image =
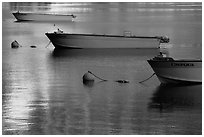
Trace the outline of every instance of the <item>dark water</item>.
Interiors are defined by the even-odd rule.
[[[49,41],[43,33],[53,31],[59,28],[66,32],[81,33],[93,33],[122,34],[124,30],[131,30],[133,34],[150,36],[161,35],[167,35],[171,41],[167,46],[169,47],[160,49],[175,58],[202,58],[202,8],[201,3],[59,3],[3,3],[2,31],[2,134],[18,134],[23,135],[44,134],[48,135],[55,134],[140,134],[202,134],[202,85],[174,86],[162,86],[156,76],[142,84],[138,83],[150,76],[153,72],[146,60],[158,54],[159,49],[151,50],[147,49],[143,50],[133,49],[108,49],[54,50],[52,44],[45,48]],[[74,22],[17,22],[10,12],[18,10],[32,12],[63,13],[72,13],[78,16]],[[93,83],[82,83],[82,77],[88,70],[101,77],[110,80],[106,82],[101,82],[97,80]],[[16,49],[11,49],[10,44],[13,40],[17,40],[23,47]],[[127,84],[121,84],[113,81],[118,79],[126,79],[131,82]],[[38,48],[30,48],[31,45],[36,45]]]

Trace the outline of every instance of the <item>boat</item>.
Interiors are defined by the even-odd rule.
[[[68,15],[58,14],[50,14],[34,13],[21,13],[18,11],[19,12],[12,13],[17,20],[18,21],[73,21],[73,18],[76,18],[76,16],[72,14]]]
[[[168,84],[177,84],[181,83],[185,84],[190,83],[202,83],[202,60],[200,59],[184,59],[176,60],[170,57],[166,57],[158,56],[151,59],[147,60],[150,65],[154,71],[161,83]]]
[[[165,36],[153,36],[155,37],[147,36],[135,36],[131,34],[124,33],[123,35],[101,34],[86,34],[66,33],[62,32],[64,31],[59,30],[53,33],[45,33],[45,34],[56,48],[81,48],[158,48],[160,47],[160,43],[167,43],[169,42],[169,38]]]

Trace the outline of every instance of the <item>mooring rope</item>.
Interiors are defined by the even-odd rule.
[[[91,74],[94,76],[99,79],[103,81],[109,81],[106,79],[104,79],[96,75],[89,71],[87,72]],[[127,80],[116,80],[113,82],[124,83],[129,83],[129,81]]]
[[[103,81],[108,81],[108,80],[101,78],[89,71],[88,72],[93,75],[97,78]]]
[[[51,41],[49,41],[49,42],[45,48],[46,48],[50,45]]]
[[[154,72],[151,76],[144,80],[139,82],[140,83],[142,83],[148,80],[156,74]]]
[[[91,74],[94,76],[99,79],[103,81],[109,81],[106,79],[104,79],[96,75],[90,71],[87,72]],[[113,82],[124,83],[129,83],[129,81],[127,80],[116,80]],[[154,72],[151,76],[144,80],[139,82],[140,83],[142,83],[148,80],[156,74]]]

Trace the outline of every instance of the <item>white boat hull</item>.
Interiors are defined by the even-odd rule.
[[[56,48],[159,48],[160,43],[160,39],[156,37],[127,37],[123,36],[107,35],[86,34],[72,34],[64,33],[60,34],[56,33],[46,33],[46,35],[50,40],[55,47]]]
[[[45,14],[29,13],[13,13],[13,14],[18,21],[72,21],[73,19],[73,15],[67,15],[51,14]]]
[[[190,60],[183,60],[165,61],[160,61],[148,60],[148,64],[149,63],[159,79],[161,83],[185,83],[192,82],[201,83],[202,81],[202,61],[200,60],[194,60],[196,61]]]

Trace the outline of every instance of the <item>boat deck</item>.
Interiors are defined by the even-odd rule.
[[[159,39],[162,37],[158,36],[136,36],[134,35],[130,36],[118,35],[104,34],[93,34],[95,33],[91,34],[84,34],[70,33],[45,33],[47,34],[51,34],[64,35],[68,35],[83,36],[94,36],[98,37],[96,36],[101,37],[120,37],[125,38],[123,37],[128,38],[138,38],[153,39]]]
[[[11,13],[15,15],[15,14],[18,15],[30,15],[28,14],[33,15],[44,15],[57,16],[75,16],[72,14],[62,14],[48,13],[22,13],[14,12],[16,13]]]

